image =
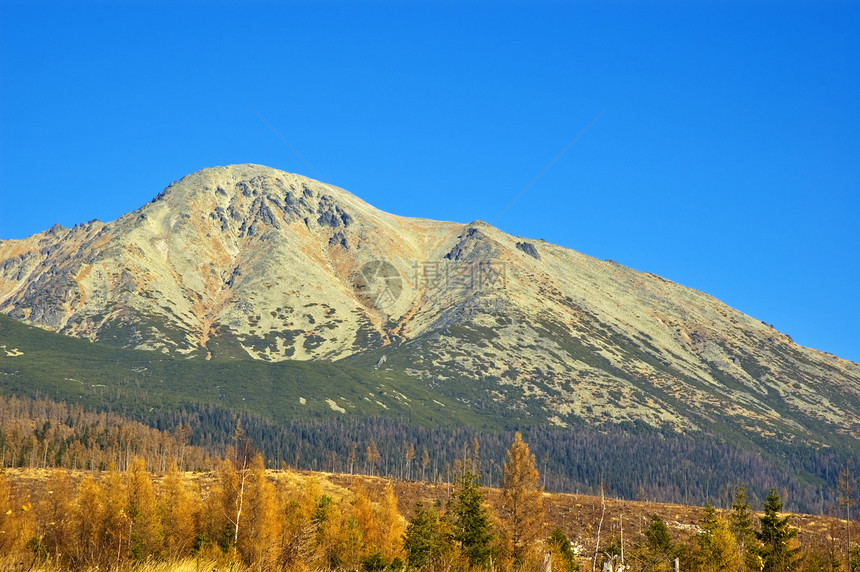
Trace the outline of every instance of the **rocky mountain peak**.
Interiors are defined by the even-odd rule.
[[[25,239],[0,241],[0,313],[72,336],[201,359],[344,360],[414,377],[433,389],[458,396],[464,384],[478,384],[488,399],[562,425],[576,419],[599,423],[636,423],[677,430],[701,429],[718,420],[751,432],[790,438],[813,433],[807,428],[826,426],[848,435],[860,435],[860,365],[796,345],[788,337],[705,294],[657,277],[538,240],[511,236],[480,220],[465,224],[401,217],[385,213],[337,187],[259,165],[237,165],[200,170],[170,185],[151,202],[111,223],[92,222],[69,229],[57,227]]]

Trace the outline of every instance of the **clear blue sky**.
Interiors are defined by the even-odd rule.
[[[110,220],[145,203],[172,181],[204,167],[250,161],[317,177],[256,115],[272,123],[324,178],[388,212],[465,222],[481,218],[510,233],[546,240],[656,274],[704,291],[794,337],[798,342],[860,362],[860,3],[830,1],[788,2],[677,1],[637,2],[305,2],[18,2],[0,0],[0,238],[21,238],[59,223],[69,226],[95,218]],[[594,125],[506,212],[501,211],[597,116]]]

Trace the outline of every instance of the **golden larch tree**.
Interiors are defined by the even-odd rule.
[[[104,490],[100,483],[95,480],[93,476],[88,474],[81,481],[78,486],[76,502],[74,506],[73,521],[78,523],[72,541],[65,547],[73,568],[77,569],[100,566],[109,567],[111,561],[110,557],[117,554],[110,554],[107,548],[107,539],[106,518],[108,509]]]
[[[530,453],[528,445],[522,440],[521,434],[517,432],[504,464],[501,482],[503,490],[500,515],[505,525],[505,529],[510,536],[512,554],[515,563],[522,563],[533,543],[540,537],[544,518],[543,497],[539,482],[539,473],[535,465],[535,456]]]
[[[368,495],[367,489],[361,483],[354,485],[353,513],[358,525],[362,531],[365,548],[363,552],[367,554],[379,549],[381,532],[375,517],[373,505]]]
[[[188,490],[181,474],[175,462],[171,462],[163,480],[159,496],[160,506],[164,528],[164,546],[168,559],[176,559],[190,555],[196,533],[195,518],[199,509],[199,505]]]
[[[381,460],[381,455],[379,451],[378,447],[375,441],[371,441],[370,445],[366,448],[366,460],[369,467],[369,474],[372,475],[374,474],[374,470],[376,466]]]
[[[230,459],[224,459],[218,465],[216,472],[216,480],[210,489],[204,512],[201,516],[202,527],[207,537],[214,543],[220,547],[222,551],[227,552],[235,545],[235,535],[238,509],[239,505],[239,478],[233,464]]]
[[[138,561],[143,561],[151,557],[160,558],[163,544],[163,532],[154,489],[150,476],[146,468],[144,459],[140,457],[134,457],[127,472],[127,487],[128,501],[126,513],[131,522],[129,540],[132,558]]]
[[[273,484],[268,480],[262,455],[257,453],[250,462],[245,489],[245,513],[243,517],[243,525],[239,532],[238,541],[241,553],[246,562],[267,569],[274,567],[278,553],[277,546],[280,535],[280,521],[278,517],[277,493]]]
[[[45,524],[43,528],[43,540],[46,550],[53,555],[57,562],[65,564],[69,563],[68,554],[69,547],[74,541],[74,535],[77,524],[74,515],[75,492],[67,471],[63,470],[51,471],[50,476],[46,484],[47,491],[39,508],[42,520]],[[0,512],[5,513],[5,508],[0,508]]]
[[[402,555],[402,539],[406,529],[405,522],[400,512],[396,495],[390,479],[386,484],[382,498],[378,506],[377,521],[381,533],[378,548],[386,559],[391,560]]]
[[[103,494],[105,509],[103,525],[104,529],[104,541],[102,550],[106,553],[105,557],[116,567],[130,556],[132,523],[128,510],[128,490],[125,480],[112,464],[104,480]]]

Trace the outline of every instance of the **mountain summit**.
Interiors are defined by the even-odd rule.
[[[699,291],[541,241],[513,237],[481,221],[465,224],[401,217],[382,212],[342,189],[259,165],[236,165],[202,170],[171,185],[150,203],[110,223],[92,222],[69,229],[57,226],[27,239],[0,241],[0,311],[14,318],[71,336],[202,359],[342,360],[358,367],[407,375],[473,408],[497,408],[561,425],[581,421],[599,424],[631,423],[678,431],[723,428],[746,434],[827,444],[828,436],[860,437],[860,365],[794,344],[789,337]]]

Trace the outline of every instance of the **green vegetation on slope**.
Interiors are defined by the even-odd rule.
[[[137,415],[155,409],[169,410],[185,404],[210,405],[257,415],[276,421],[299,418],[314,419],[333,417],[337,414],[407,418],[414,424],[435,426],[467,424],[495,425],[493,418],[470,412],[463,405],[430,392],[420,381],[407,376],[325,361],[291,361],[271,363],[254,360],[210,360],[177,357],[148,351],[124,349],[51,333],[0,315],[0,390],[3,394],[43,397],[100,410],[119,410]]]

